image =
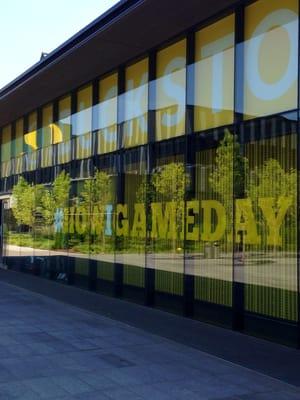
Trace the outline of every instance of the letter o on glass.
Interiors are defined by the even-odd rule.
[[[271,13],[261,21],[261,22],[254,31],[253,36],[246,45],[247,58],[246,71],[246,78],[250,89],[255,96],[260,99],[266,101],[274,100],[285,94],[295,81],[297,78],[297,72],[298,34],[297,32],[298,28],[297,24],[298,17],[296,13],[288,9],[280,9]],[[259,68],[259,58],[260,48],[266,32],[276,25],[282,26],[287,31],[289,38],[291,50],[288,65],[284,74],[281,79],[274,83],[268,84],[261,79]]]

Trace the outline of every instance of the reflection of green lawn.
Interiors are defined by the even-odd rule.
[[[64,241],[62,237],[58,238],[54,236],[37,235],[30,233],[23,233],[9,232],[6,236],[5,241],[6,239],[7,244],[14,245],[21,247],[26,247],[39,249],[44,250],[67,250],[74,253],[78,252],[84,254],[90,254],[88,253],[96,254],[105,253],[105,254],[114,252],[114,247],[112,243],[107,243],[103,245],[100,244],[90,243],[86,241],[80,241],[80,239],[73,238],[68,241]]]
[[[54,249],[55,245],[55,241],[54,238],[47,237],[43,236],[35,236],[29,233],[14,233],[10,232],[7,238],[7,240],[8,244],[17,245],[17,246],[26,247],[31,247],[39,249],[49,250]]]
[[[198,246],[192,249],[188,247],[184,250],[182,242],[175,247],[166,240],[153,241],[150,245],[145,245],[144,240],[130,240],[112,237],[103,241],[102,238],[96,237],[89,241],[87,237],[82,238],[74,235],[69,236],[64,234],[52,235],[47,235],[35,232],[35,233],[26,232],[20,233],[9,231],[5,236],[5,240],[7,244],[44,250],[62,250],[76,253],[96,255],[103,254],[111,254],[115,253],[122,254],[140,254],[144,253],[156,255],[156,259],[164,260],[169,257],[173,258],[177,256],[180,258],[185,254],[185,259],[193,261],[207,259],[215,259],[224,260],[232,257],[232,249],[224,249],[220,246],[218,256],[206,258],[203,246]],[[260,251],[252,251],[248,248],[243,254],[243,265],[251,266],[252,265],[266,265],[276,263],[280,259],[296,257],[294,250],[291,246],[283,250],[274,251],[271,248],[264,252]]]

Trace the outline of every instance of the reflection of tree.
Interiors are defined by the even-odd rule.
[[[20,177],[18,182],[14,187],[12,193],[13,203],[12,208],[13,214],[18,225],[23,225],[28,227],[31,232],[34,228],[36,238],[38,237],[53,235],[53,230],[54,218],[56,210],[65,208],[68,204],[70,187],[70,176],[63,171],[63,172],[59,174],[53,183],[53,188],[47,188],[41,184],[36,185],[30,184],[22,177]],[[60,242],[62,237],[60,239],[56,239]]]
[[[278,160],[270,158],[261,165],[255,167],[253,171],[251,171],[247,185],[246,193],[251,199],[254,206],[254,211],[257,219],[264,244],[265,244],[268,233],[267,226],[260,213],[259,206],[259,199],[266,198],[273,198],[273,211],[276,216],[279,213],[281,204],[280,199],[283,198],[287,198],[291,199],[291,206],[285,220],[284,236],[288,236],[295,235],[296,229],[297,179],[297,174],[295,169],[290,169],[289,171],[285,171],[280,164]]]
[[[145,175],[136,192],[136,199],[138,203],[145,204],[148,216],[147,225],[147,231],[151,231],[152,221],[151,203],[158,202],[163,204],[163,213],[167,212],[165,208],[166,204],[172,202],[174,205],[174,214],[170,215],[171,219],[175,215],[176,237],[182,239],[184,219],[185,204],[184,204],[186,188],[190,185],[190,177],[188,173],[186,173],[184,165],[182,162],[171,162],[171,163],[157,167],[153,172],[149,179]],[[176,246],[176,238],[172,242],[173,249],[175,250]]]
[[[57,209],[63,209],[68,206],[70,188],[71,184],[70,177],[64,170],[54,180],[52,188],[48,189],[45,188],[43,196],[41,197],[42,215],[47,226],[53,226],[55,213]]]
[[[82,201],[83,206],[87,209],[90,209],[91,206],[98,206],[99,212],[104,212],[106,205],[110,203],[112,199],[111,186],[111,177],[105,172],[97,170],[93,179],[85,180],[83,190],[81,193]]]
[[[154,190],[154,195],[159,202],[159,200],[164,203],[169,202],[173,202],[175,206],[176,230],[177,238],[180,238],[180,234],[183,230],[184,216],[185,205],[184,207],[185,192],[190,183],[190,176],[186,173],[184,165],[182,162],[172,162],[170,163],[159,167],[152,175],[151,184]],[[176,244],[176,240],[173,240],[173,247],[175,250]]]
[[[228,222],[227,225],[227,233],[231,233],[232,229],[231,224],[233,220],[233,199],[248,197],[251,201],[255,218],[255,222],[258,226],[264,248],[266,245],[269,231],[267,226],[266,213],[261,209],[262,199],[270,199],[270,207],[274,207],[270,212],[276,219],[280,212],[280,208],[283,209],[282,199],[291,199],[291,206],[288,213],[285,218],[284,236],[291,240],[291,236],[295,235],[296,229],[296,209],[297,177],[295,169],[285,170],[278,160],[270,158],[253,167],[250,172],[249,162],[247,158],[242,156],[240,152],[240,146],[235,136],[226,129],[224,137],[216,151],[215,167],[209,178],[209,182],[213,190],[220,198],[225,208]]]
[[[173,201],[178,204],[184,200],[186,187],[190,184],[190,177],[185,171],[183,163],[173,162],[172,163],[158,167],[153,173],[149,182],[148,181],[146,176],[144,176],[136,192],[136,199],[138,203],[145,203],[150,201],[154,201],[155,196],[166,202]]]
[[[270,158],[260,166],[256,166],[250,175],[247,187],[247,194],[255,204],[258,204],[258,198],[271,197],[275,199],[275,203],[277,204],[279,197],[291,197],[293,200],[293,210],[295,210],[296,200],[296,183],[297,185],[296,176],[296,171],[295,169],[285,172],[277,160]]]
[[[36,207],[35,190],[34,186],[29,184],[23,177],[20,177],[17,184],[13,187],[12,196],[13,200],[12,207],[13,214],[15,218],[18,225],[23,225],[28,226],[31,230],[35,221],[35,211]]]
[[[44,195],[42,198],[43,216],[50,229],[53,230],[54,218],[56,211],[65,209],[68,205],[69,201],[69,196],[71,185],[70,175],[63,170],[55,179],[53,183],[53,187],[46,190]],[[56,233],[55,238],[55,242],[54,247],[57,248],[65,247],[64,239],[65,237],[61,230]]]
[[[18,225],[23,225],[35,231],[35,241],[38,236],[41,248],[46,248],[51,244],[47,241],[50,236],[53,241],[55,215],[68,207],[71,182],[69,174],[62,171],[56,178],[53,183],[52,187],[48,188],[43,185],[30,185],[22,176],[14,187],[12,195],[13,199],[13,214]],[[89,227],[83,234],[86,240],[91,234],[95,237],[101,235],[103,247],[105,244],[104,219],[107,205],[112,201],[112,192],[111,177],[105,172],[96,171],[94,179],[85,181],[80,197],[80,202],[77,198],[76,212],[80,213],[84,210],[87,221],[87,227]],[[55,234],[55,240],[51,245],[55,248],[60,248],[64,245],[65,235],[60,228]],[[91,231],[91,225],[95,228]]]
[[[189,185],[189,175],[185,171],[184,164],[180,162],[181,163],[172,162],[172,163],[159,167],[157,171],[152,175],[152,183],[155,189],[157,195],[161,196],[164,201],[174,201],[179,208],[181,206],[178,204],[184,200],[185,192],[186,187]]]
[[[84,209],[86,213],[91,219],[91,224],[89,224],[88,235],[92,233],[91,230],[92,223],[97,223],[100,227],[99,231],[102,239],[102,244],[105,248],[105,233],[104,224],[105,218],[106,206],[112,202],[112,184],[110,175],[107,173],[102,171],[96,170],[95,173],[94,178],[85,181],[83,189],[81,195],[82,200],[81,205]],[[98,233],[94,230],[93,234],[95,235]]]
[[[142,180],[142,181],[138,187],[136,193],[136,202],[145,204],[149,218],[147,226],[147,230],[151,230],[151,212],[150,207],[152,202],[162,202],[164,205],[168,202],[173,202],[175,206],[176,230],[177,237],[179,238],[183,228],[184,202],[186,189],[190,183],[190,176],[185,172],[185,168],[183,162],[170,162],[172,163],[157,167],[149,180],[145,175]],[[173,248],[176,244],[176,241],[173,242]]]
[[[145,204],[149,205],[153,199],[154,193],[154,188],[151,179],[149,181],[148,178],[145,174],[142,178],[142,181],[138,187],[136,193],[136,199],[137,203]]]
[[[236,138],[229,130],[225,130],[225,134],[224,137],[216,151],[215,168],[211,173],[209,178],[209,182],[212,188],[219,196],[224,205],[229,223],[227,226],[228,233],[232,231],[233,211],[233,200],[234,194],[238,197],[242,197],[244,191],[245,177],[248,171],[248,160],[240,154],[240,146]]]

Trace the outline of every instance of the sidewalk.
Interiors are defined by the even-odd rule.
[[[283,382],[200,351],[103,316],[94,314],[0,281],[1,298],[0,303],[0,399],[8,400],[13,399],[31,400],[42,399],[65,400],[70,399],[124,399],[129,400],[146,399],[161,400],[174,399],[183,399],[269,400],[300,399],[300,388]]]

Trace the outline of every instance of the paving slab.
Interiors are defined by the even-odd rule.
[[[169,400],[291,400],[300,399],[300,387],[283,380],[237,364],[196,348],[114,319],[85,310],[8,283],[0,281],[1,298],[0,303],[1,324],[0,329],[0,399],[29,399],[33,400],[46,399],[65,400],[88,399],[98,400],[116,399],[141,400],[146,399]]]

